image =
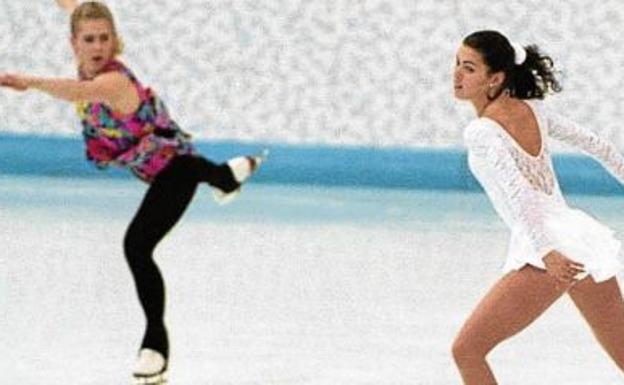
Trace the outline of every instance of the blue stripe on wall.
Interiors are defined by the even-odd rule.
[[[448,149],[442,150],[426,149],[310,146],[278,144],[246,143],[227,141],[216,142],[198,142],[197,146],[201,153],[216,161],[223,161],[233,156],[258,152],[265,147],[271,150],[269,161],[254,178],[254,182],[268,183],[401,188],[410,189],[430,189],[481,190],[467,168],[465,151],[461,149]],[[46,137],[0,134],[0,174],[88,177],[131,177],[126,170],[111,168],[104,171],[98,170],[85,161],[83,143],[79,138]],[[594,159],[581,155],[556,155],[553,160],[564,192],[607,195],[624,193],[624,189]]]

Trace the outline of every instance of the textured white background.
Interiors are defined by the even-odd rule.
[[[471,106],[454,102],[450,85],[455,52],[463,36],[476,29],[497,28],[519,43],[536,43],[554,57],[563,74],[564,92],[551,101],[579,122],[605,134],[622,147],[623,83],[624,41],[620,38],[624,25],[624,6],[620,1],[554,0],[461,1],[457,0],[250,0],[218,1],[110,0],[110,4],[126,44],[125,59],[146,83],[151,84],[165,98],[178,121],[198,138],[299,143],[350,144],[381,146],[453,146],[461,144],[461,128],[472,116]],[[19,71],[47,75],[74,76],[73,60],[68,40],[68,19],[50,0],[0,1],[0,71]],[[56,102],[44,95],[0,92],[0,130],[77,135],[78,127],[70,105]]]

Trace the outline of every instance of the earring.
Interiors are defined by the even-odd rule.
[[[495,91],[494,95],[491,94],[491,90],[494,89],[494,84],[489,84],[488,91],[487,89],[486,95],[489,100],[493,100],[497,98],[500,94],[500,92],[495,90]]]

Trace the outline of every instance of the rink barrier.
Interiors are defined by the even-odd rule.
[[[270,151],[269,160],[253,179],[253,183],[264,183],[306,185],[443,190],[457,190],[480,191],[480,187],[468,170],[465,150],[461,148],[432,149],[428,148],[383,148],[348,146],[304,145],[227,141],[196,142],[199,152],[218,162],[240,154],[254,154],[267,147]],[[85,161],[84,148],[81,138],[55,137],[46,137],[27,135],[0,134],[0,174],[17,175],[98,178],[130,178],[130,173],[125,170],[112,167],[102,171]],[[553,159],[563,192],[585,194],[608,195],[624,194],[624,189],[597,162],[587,156],[576,154],[556,154]]]

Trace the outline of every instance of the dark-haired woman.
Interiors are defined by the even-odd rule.
[[[464,131],[470,169],[484,189],[497,212],[511,230],[511,239],[503,276],[489,291],[466,321],[453,344],[453,356],[466,385],[489,385],[497,383],[485,357],[497,344],[523,330],[563,294],[568,294],[589,324],[597,339],[620,369],[624,370],[624,303],[616,277],[622,266],[619,256],[621,243],[615,239],[611,230],[580,210],[569,207],[562,196],[553,168],[547,141],[552,137],[576,147],[598,159],[620,182],[624,182],[624,159],[612,145],[598,136],[550,110],[538,100],[561,89],[554,72],[552,60],[541,53],[536,46],[523,47],[513,43],[497,31],[478,31],[465,38],[457,53],[454,77],[454,93],[456,98],[471,102],[478,115]]]

